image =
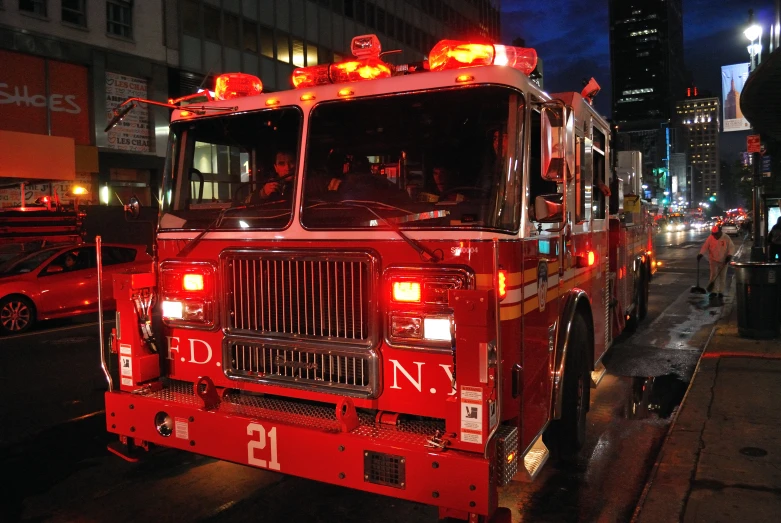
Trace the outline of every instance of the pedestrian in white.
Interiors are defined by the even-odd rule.
[[[726,280],[727,270],[724,266],[729,263],[735,252],[735,247],[731,239],[728,235],[723,234],[720,226],[714,225],[711,230],[712,234],[706,240],[697,256],[699,261],[706,253],[709,259],[710,273],[710,281],[714,282],[713,291],[710,295],[711,298],[717,297],[721,302],[726,284]],[[721,270],[723,266],[725,270]]]

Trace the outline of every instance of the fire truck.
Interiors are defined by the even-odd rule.
[[[528,78],[538,60],[533,49],[455,41],[439,41],[424,64],[392,65],[384,61],[376,35],[353,38],[351,60],[295,69],[290,90],[265,94],[259,78],[237,73],[218,76],[214,91],[167,103],[131,99],[114,111],[113,125],[139,102],[171,107],[172,117],[153,272],[118,275],[113,282],[117,313],[108,356],[101,352],[110,390],[105,395],[107,429],[120,437],[108,449],[129,460],[153,446],[174,448],[251,466],[439,507],[440,515],[472,521],[507,520],[510,511],[498,508],[498,489],[512,480],[532,480],[550,457],[571,460],[584,442],[590,393],[605,371],[601,361],[615,338],[646,314],[651,252],[636,180],[614,181],[610,126],[590,105],[596,89],[549,95]],[[112,380],[110,360],[118,363],[117,381]],[[130,216],[139,213],[135,200],[126,207]]]

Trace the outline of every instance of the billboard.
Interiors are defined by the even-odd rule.
[[[750,125],[744,117],[740,107],[740,95],[749,73],[749,63],[741,63],[732,65],[722,66],[722,96],[723,118],[723,132],[740,131],[744,131],[750,129]]]

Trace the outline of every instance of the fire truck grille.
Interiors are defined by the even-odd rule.
[[[405,475],[405,459],[401,456],[365,451],[364,454],[364,478],[366,482],[387,486],[404,489],[406,484]]]
[[[339,342],[344,341],[366,345],[370,342],[372,322],[370,316],[372,309],[371,303],[375,278],[372,256],[364,253],[332,253],[236,251],[222,257],[227,288],[225,308],[227,312],[226,324],[230,334],[306,338]]]
[[[291,386],[310,389],[314,388],[336,392],[351,392],[357,395],[370,396],[374,394],[376,379],[374,371],[376,367],[375,352],[367,350],[347,350],[338,354],[334,351],[292,346],[226,339],[224,359],[227,373],[230,377],[257,382],[285,383]]]

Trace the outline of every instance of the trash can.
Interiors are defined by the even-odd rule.
[[[757,339],[766,339],[778,337],[780,333],[781,323],[781,287],[781,263],[755,262],[733,262],[731,266],[735,268],[738,327],[739,336]]]

